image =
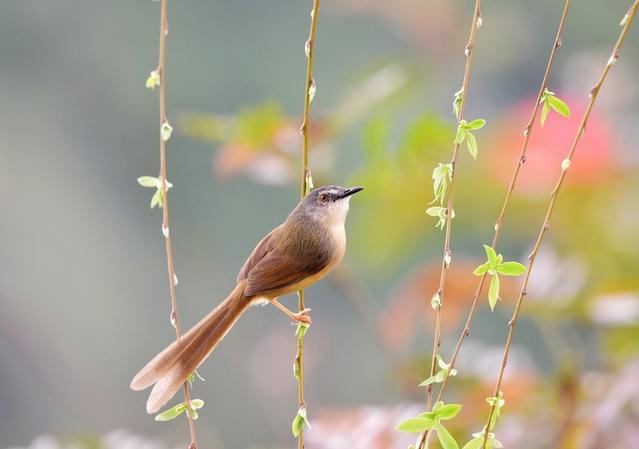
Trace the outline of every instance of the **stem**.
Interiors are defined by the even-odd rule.
[[[551,193],[547,210],[533,249],[528,258],[528,268],[512,317],[508,323],[509,330],[493,396],[497,396],[500,390],[516,326],[527,290],[528,284],[537,255],[546,233],[550,227],[550,218],[554,209],[561,188],[569,168],[562,169],[555,186]],[[590,100],[581,121],[574,139],[565,159],[572,162],[579,142],[584,133],[589,118],[600,90],[612,66],[618,60],[621,48],[628,32],[633,19],[639,5],[639,0],[635,0],[625,16],[623,28],[612,51],[611,55],[597,82],[590,92]],[[488,434],[491,430],[489,426],[497,405],[492,405],[486,421],[484,438],[481,449],[485,449],[488,438]]]
[[[434,336],[431,363],[430,376],[435,375],[436,364],[436,360],[441,342],[441,311],[444,297],[445,283],[448,266],[447,259],[450,260],[451,254],[451,224],[454,199],[454,191],[456,176],[456,162],[460,143],[454,143],[452,157],[450,163],[452,170],[447,207],[446,231],[445,233],[444,250],[441,267],[440,279],[437,292],[440,298],[440,304],[436,309],[435,335]],[[464,119],[464,115],[469,82],[474,43],[479,21],[481,16],[480,9],[481,0],[476,0],[474,10],[472,23],[468,42],[465,48],[466,62],[462,88],[462,100],[458,119],[458,123]],[[431,409],[432,393],[432,385],[428,385],[427,409]]]
[[[312,100],[310,93],[310,88],[314,84],[313,75],[314,50],[317,21],[320,5],[320,0],[313,0],[313,8],[311,12],[311,21],[308,40],[307,39],[305,50],[307,54],[307,59],[305,89],[305,97],[303,115],[303,121],[301,127],[301,133],[303,138],[302,159],[301,188],[301,199],[305,197],[308,191],[311,174],[308,161],[309,145],[309,126],[310,104]],[[299,409],[306,408],[304,396],[303,333],[301,331],[298,337],[296,358],[295,362],[298,368],[298,403]],[[304,290],[298,290],[298,303],[300,312],[305,308],[304,299]],[[304,449],[303,428],[298,435],[298,449]]]
[[[545,71],[531,115],[528,123],[524,129],[524,139],[521,150],[520,156],[515,166],[512,177],[507,190],[506,195],[499,214],[495,224],[495,230],[492,242],[492,249],[496,247],[503,225],[505,214],[518,179],[521,169],[525,162],[529,143],[539,107],[541,98],[547,86],[549,76],[552,70],[556,53],[561,46],[561,39],[572,0],[566,0],[561,18],[553,45],[550,53]],[[450,369],[454,368],[459,353],[462,345],[465,339],[469,334],[471,325],[474,315],[487,275],[487,272],[480,279],[472,301],[464,327],[459,337],[449,363]],[[437,396],[436,402],[442,400],[449,378],[445,377]],[[426,434],[424,439],[428,441],[431,431],[429,430]]]
[[[162,208],[163,212],[162,229],[165,239],[168,275],[171,303],[171,323],[175,329],[177,340],[181,335],[181,328],[177,305],[175,282],[176,277],[174,267],[172,242],[170,228],[168,195],[166,153],[166,142],[160,134],[160,173],[159,178],[161,183],[163,194]],[[160,131],[167,120],[166,109],[166,80],[165,76],[166,40],[168,33],[167,8],[167,0],[161,0],[161,19],[159,43],[159,58],[157,72],[160,80],[159,91],[159,107]],[[191,440],[189,449],[197,449],[196,431],[193,419],[189,410],[187,417]],[[184,385],[184,394],[185,402],[190,405],[191,399],[187,381]]]

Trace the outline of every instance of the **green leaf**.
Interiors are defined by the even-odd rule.
[[[567,104],[563,101],[557,97],[553,95],[554,96],[548,96],[546,102],[554,110],[561,115],[565,117],[570,117],[570,110]]]
[[[497,255],[495,249],[490,246],[486,245],[483,245],[486,253],[487,259],[489,263],[491,268],[495,269],[497,265]]]
[[[149,76],[147,79],[145,84],[146,88],[150,89],[154,89],[156,86],[160,86],[160,78],[159,74],[157,70],[153,70],[155,71],[151,71]]]
[[[204,401],[200,399],[194,399],[190,401],[191,409],[196,409],[194,410],[201,409],[204,405]]]
[[[478,152],[477,142],[475,137],[472,133],[468,132],[467,133],[467,139],[466,141],[468,150],[472,157],[476,160]]]
[[[471,130],[475,130],[483,128],[487,122],[483,119],[476,119],[466,124],[466,129]]]
[[[461,108],[463,101],[463,86],[461,89],[454,94],[453,111],[457,119],[459,119]]]
[[[173,129],[171,125],[170,125],[168,121],[164,121],[161,127],[161,136],[164,141],[168,141],[170,138],[172,134]]]
[[[477,276],[481,276],[488,272],[488,271],[490,268],[490,262],[485,262],[485,263],[477,267],[473,272],[473,274]]]
[[[437,292],[432,296],[431,301],[431,307],[435,310],[437,310],[440,306],[441,308],[441,296],[439,292]]]
[[[432,429],[435,424],[435,420],[427,417],[416,417],[407,420],[397,425],[396,430],[401,432],[412,433],[417,433],[426,431]]]
[[[299,338],[303,338],[306,334],[307,333],[310,326],[309,324],[300,322],[297,326],[295,334]]]
[[[309,422],[307,418],[306,408],[302,406],[298,410],[298,412],[292,423],[292,432],[295,437],[299,436],[299,435],[305,426],[311,427]]]
[[[510,261],[512,262],[504,262],[497,265],[496,271],[501,274],[508,276],[519,276],[527,272],[527,268],[519,262]]]
[[[466,138],[467,132],[464,126],[465,126],[465,122],[463,119],[459,124],[457,129],[455,138],[454,143],[459,144],[461,144],[464,140]]]
[[[543,128],[544,125],[548,114],[550,109],[549,106],[547,97],[546,97],[543,103],[541,115],[541,127]]]
[[[160,182],[159,178],[155,177],[147,176],[142,176],[138,178],[137,177],[137,181],[141,186],[149,188],[160,188]]]
[[[162,209],[163,201],[163,192],[161,189],[157,189],[153,196],[151,200],[150,207],[152,209],[158,206]]]
[[[462,408],[462,404],[447,404],[443,405],[436,410],[436,415],[438,419],[445,420],[451,419],[455,417],[459,413]]]
[[[435,206],[427,209],[426,212],[429,216],[438,217],[439,217],[443,214],[443,210],[446,208]]]
[[[443,449],[460,449],[456,441],[448,431],[441,423],[437,422],[435,425],[435,427],[439,441]]]
[[[421,387],[436,383],[442,383],[445,379],[447,375],[447,369],[441,369],[435,374],[424,381],[417,386]]]
[[[480,449],[483,443],[483,437],[477,437],[479,438],[474,438],[465,444],[462,449]]]
[[[499,297],[500,283],[499,278],[496,273],[492,278],[488,294],[489,304],[491,308],[491,311],[493,311]]]
[[[298,437],[301,432],[305,426],[305,422],[303,418],[298,415],[297,414],[292,423],[292,433],[294,437]]]
[[[176,418],[182,414],[187,408],[185,403],[181,403],[171,408],[166,410],[155,416],[155,421],[159,421],[162,422],[172,420]]]

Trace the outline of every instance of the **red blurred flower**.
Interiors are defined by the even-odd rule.
[[[534,194],[550,191],[560,172],[560,166],[572,143],[585,109],[585,102],[570,98],[565,99],[571,109],[571,118],[565,118],[551,111],[542,129],[538,116],[534,126],[529,144],[526,161],[518,182],[518,190],[525,193]],[[565,183],[576,185],[591,185],[604,182],[613,175],[615,166],[614,147],[614,137],[604,120],[593,110],[584,135],[579,144]],[[523,130],[530,117],[530,113],[534,99],[529,98],[515,105],[504,119],[493,129],[497,136],[491,144],[494,148],[487,159],[488,163],[503,183],[509,182],[515,164],[519,157],[524,137]]]

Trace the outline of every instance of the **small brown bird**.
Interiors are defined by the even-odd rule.
[[[186,380],[204,361],[248,307],[257,304],[271,303],[297,322],[310,323],[309,309],[294,313],[277,301],[278,297],[307,287],[327,275],[342,259],[345,251],[346,241],[344,225],[349,207],[350,196],[362,190],[362,187],[345,188],[338,186],[326,186],[314,189],[299,203],[283,224],[279,225],[260,241],[247,260],[237,276],[237,285],[224,301],[187,332],[152,359],[133,379],[130,386],[134,390],[142,390],[154,384],[146,405],[147,413],[155,413],[170,400]]]

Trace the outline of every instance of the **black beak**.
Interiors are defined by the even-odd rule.
[[[352,187],[347,189],[342,196],[342,198],[345,198],[354,194],[364,189],[364,187],[356,186],[358,187]]]

